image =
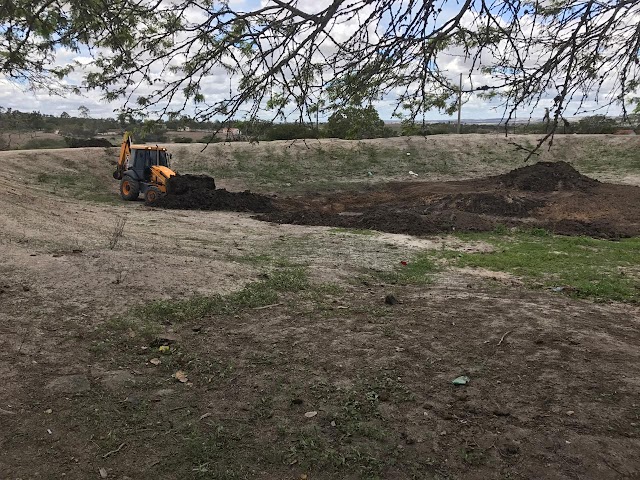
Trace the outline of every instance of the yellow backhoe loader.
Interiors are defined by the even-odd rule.
[[[164,147],[145,145],[133,145],[131,135],[127,131],[124,136],[116,169],[113,176],[116,180],[120,180],[120,193],[122,198],[126,200],[136,200],[142,192],[146,203],[152,203],[158,198],[166,193],[166,183],[169,178],[177,174],[167,166],[171,156]]]

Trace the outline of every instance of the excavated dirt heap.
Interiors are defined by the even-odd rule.
[[[529,198],[510,195],[505,195],[494,192],[481,192],[477,193],[459,193],[444,196],[426,206],[425,213],[435,213],[448,210],[457,210],[476,214],[510,216],[515,217],[527,217],[535,209],[544,205],[544,201],[536,199]]]
[[[237,193],[215,188],[214,180],[205,176],[181,176],[170,180],[167,195],[153,205],[160,208],[246,211],[259,213],[258,219],[272,222],[305,225],[318,225],[375,230],[418,235],[452,232],[490,231],[499,226],[546,229],[559,234],[615,238],[640,235],[640,187],[606,184],[580,174],[566,162],[540,162],[498,176],[453,182],[398,182],[368,186],[360,191],[309,194],[290,198],[267,197],[246,191]]]
[[[180,174],[170,178],[167,183],[167,195],[182,195],[191,190],[195,191],[210,190],[215,190],[216,187],[214,178],[206,175]]]
[[[187,175],[172,176],[167,182],[167,195],[160,198],[151,205],[158,208],[175,209],[212,210],[221,210],[247,212],[267,212],[273,210],[271,199],[268,197],[252,193],[248,191],[240,192],[230,192],[224,189],[216,189],[214,178],[204,175]]]
[[[532,165],[519,168],[500,176],[496,177],[502,186],[526,191],[539,192],[547,192],[563,190],[587,190],[599,184],[600,182],[581,174],[566,162],[561,161],[559,162],[540,162]]]

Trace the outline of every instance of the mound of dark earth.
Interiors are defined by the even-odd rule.
[[[546,229],[559,234],[614,238],[640,235],[640,188],[634,186],[605,184],[581,174],[565,162],[543,162],[520,168],[499,176],[452,182],[397,182],[365,187],[359,191],[308,194],[290,198],[274,198],[247,192],[231,192],[216,189],[212,178],[200,176],[183,176],[171,179],[167,195],[153,205],[161,208],[246,211],[259,213],[258,219],[271,222],[304,225],[318,225],[375,230],[416,235],[456,232],[492,231],[498,226]]]
[[[206,175],[183,174],[179,174],[168,179],[167,184],[167,195],[182,195],[191,190],[197,191],[208,190],[215,190],[216,187],[214,178]]]
[[[214,178],[204,175],[180,175],[170,178],[167,182],[167,195],[161,197],[151,205],[155,207],[169,209],[216,210],[221,210],[245,212],[268,212],[273,210],[271,198],[248,191],[240,192],[230,192],[224,189],[216,189]]]
[[[541,162],[531,165],[519,168],[500,176],[496,177],[502,186],[514,188],[525,191],[540,192],[547,192],[565,190],[587,190],[593,188],[601,182],[581,174],[570,165],[568,163],[560,161],[561,162]]]
[[[425,213],[435,213],[448,210],[456,210],[476,214],[510,216],[517,217],[527,217],[535,209],[544,205],[544,201],[538,199],[528,198],[520,196],[493,192],[481,192],[477,193],[461,193],[446,195],[426,206]]]

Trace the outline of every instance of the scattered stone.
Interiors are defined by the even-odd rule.
[[[108,474],[106,469],[104,468],[100,468],[99,471],[100,477],[103,478],[103,479],[108,477]]]
[[[131,394],[124,399],[124,403],[127,405],[133,406],[137,406],[141,404],[142,402],[140,398]]]
[[[155,347],[167,346],[175,343],[179,340],[176,334],[170,333],[164,333],[158,335],[153,341],[150,346]]]
[[[519,444],[515,441],[511,439],[506,438],[498,441],[498,446],[499,450],[505,454],[510,455],[515,455],[519,453],[520,449]]]
[[[385,304],[390,305],[395,305],[400,303],[398,299],[392,294],[388,294],[385,298]]]
[[[510,416],[510,411],[509,411],[506,409],[501,407],[497,407],[495,408],[494,408],[492,413],[497,416],[504,416],[502,417]]]
[[[565,413],[569,416],[574,415],[575,412],[572,410],[570,410]]]
[[[149,364],[150,363],[156,366],[161,364],[161,359],[157,358],[153,358],[149,360]]]
[[[307,418],[312,418],[316,416],[317,416],[318,412],[316,411],[310,411],[308,412],[307,412],[303,415]]]
[[[49,390],[55,393],[61,393],[72,394],[85,392],[91,389],[89,379],[84,375],[64,375],[66,376],[61,376],[52,380],[46,384],[45,389]]]
[[[409,445],[411,445],[415,443],[415,439],[406,432],[402,432],[400,436],[404,439],[406,444]]]
[[[452,381],[453,385],[459,386],[466,385],[470,382],[470,378],[468,376],[464,376],[464,375],[456,378]]]

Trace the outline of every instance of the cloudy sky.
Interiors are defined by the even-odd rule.
[[[99,92],[89,92],[84,95],[69,95],[65,97],[51,96],[45,91],[28,91],[0,77],[0,107],[16,109],[23,111],[39,111],[43,113],[57,115],[66,112],[72,115],[77,115],[80,105],[88,108],[92,117],[114,117],[114,111],[121,107],[121,103],[108,103],[102,100]],[[504,113],[498,102],[490,102],[473,95],[466,97],[463,109],[463,119],[477,119],[500,118]],[[230,79],[221,68],[208,79],[203,92],[209,101],[214,101],[228,96],[230,87],[233,91],[237,79]],[[464,76],[463,88],[469,85],[469,64],[454,52],[441,57],[440,65],[451,79],[458,79],[460,72]],[[92,59],[88,56],[61,49],[57,53],[57,63],[65,64],[71,61],[76,61],[90,68]],[[516,113],[519,120],[528,118],[539,119],[543,116],[545,107],[552,107],[552,100],[543,98],[534,110],[524,108]],[[394,105],[393,97],[375,103],[382,119],[391,119]],[[323,8],[328,0],[299,0],[298,7],[306,11]],[[268,0],[231,0],[232,7],[249,10]],[[433,110],[426,115],[426,120],[452,120],[455,118]],[[72,85],[80,85],[82,78],[82,71],[78,70],[65,81]],[[612,106],[600,112],[610,115],[620,115],[621,109],[617,106]],[[341,32],[331,32],[336,35],[350,35],[349,29],[357,27],[346,24],[340,26]],[[480,74],[474,74],[474,85],[490,84],[490,79],[483,79]],[[598,103],[588,101],[582,108],[587,110],[598,109]],[[566,116],[574,116],[578,106],[570,104]],[[263,117],[270,118],[271,112],[265,112]],[[457,3],[451,8],[460,7]],[[187,110],[187,115],[194,110]]]

